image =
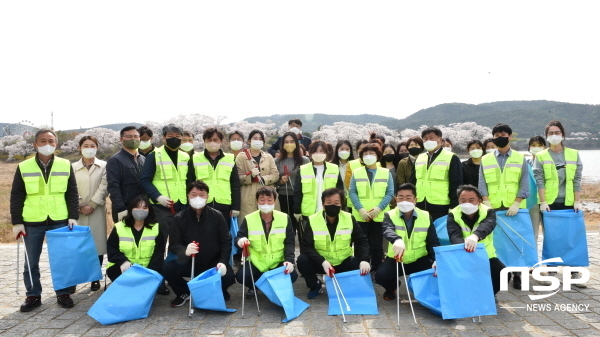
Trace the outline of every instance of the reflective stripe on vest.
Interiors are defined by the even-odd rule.
[[[494,152],[486,154],[482,159],[481,163],[485,181],[487,186],[488,193],[488,197],[493,208],[510,207],[514,202],[518,195],[520,180],[523,174],[522,170],[525,158],[522,154],[514,150],[511,150],[511,155],[508,157],[503,170],[500,169],[496,156]],[[520,204],[520,208],[526,208],[526,201],[524,198]]]
[[[369,181],[366,167],[361,167],[353,171],[353,175],[359,200],[365,210],[369,211],[378,206],[381,201],[385,196],[387,191],[389,175],[389,169],[383,168],[377,168],[372,185]],[[383,221],[384,213],[390,209],[388,204],[373,221],[379,222]],[[358,209],[353,208],[353,215],[358,219],[362,219]]]
[[[429,156],[428,153],[423,153],[418,156],[415,162],[415,171],[417,194],[417,201],[420,202],[426,199],[428,203],[439,205],[450,205],[449,190],[449,171],[450,163],[454,154],[449,151],[441,150],[436,158],[428,168],[427,164]]]
[[[477,221],[472,230],[469,227],[462,219],[462,212],[459,206],[455,207],[450,211],[453,215],[455,221],[461,229],[463,238],[463,240],[475,232],[482,220],[486,218],[488,211],[490,208],[480,202],[478,213],[479,217]],[[495,248],[493,244],[493,232],[491,232],[486,238],[479,240],[479,243],[484,243],[488,258],[496,257],[496,253]]]
[[[126,226],[122,221],[115,224],[116,231],[119,238],[119,249],[132,264],[136,263],[146,267],[148,266],[154,252],[156,241],[155,241],[159,234],[159,225],[154,223],[150,229],[144,227],[138,246],[136,245],[132,230],[132,228]],[[115,263],[109,263],[107,267],[111,267]]]
[[[207,202],[208,203],[215,201],[220,204],[231,205],[232,201],[230,178],[235,165],[235,159],[233,154],[225,153],[223,157],[217,163],[214,169],[209,160],[205,157],[204,152],[199,152],[194,154],[193,159],[193,164],[195,172],[196,180],[201,180],[209,186],[210,193]]]
[[[417,216],[413,224],[413,228],[409,239],[405,225],[405,221],[403,217],[401,219],[398,207],[388,212],[387,213],[395,227],[396,234],[402,238],[405,244],[405,251],[403,257],[403,263],[411,263],[428,254],[426,243],[429,226],[431,225],[430,216],[428,212],[415,207],[413,211],[417,212]],[[387,256],[391,258],[395,258],[392,244],[389,243]]]
[[[544,174],[545,194],[545,200],[549,205],[555,202],[559,192],[559,184],[558,173],[554,162],[549,152],[549,149],[545,149],[536,155],[537,159],[541,162]],[[577,169],[578,151],[570,148],[564,148],[565,163],[565,205],[570,206],[574,205],[574,192],[573,183]]]
[[[188,168],[188,163],[190,158],[188,154],[179,150],[177,152],[177,166],[175,166],[168,154],[164,146],[155,149],[156,170],[152,182],[153,184],[161,195],[169,197],[174,202],[179,202],[182,204],[187,204],[186,183]],[[166,186],[166,185],[168,185],[168,192]]]
[[[324,217],[324,210],[309,217],[310,224],[313,232],[314,242],[314,247],[318,254],[334,266],[340,265],[343,261],[352,256],[353,252],[351,244],[351,236],[353,227],[352,216],[350,213],[342,211],[339,214],[339,218],[333,242]]]
[[[246,216],[245,218],[248,228],[248,240],[252,243],[248,246],[250,253],[250,261],[259,271],[264,272],[274,268],[280,263],[284,262],[285,258],[285,246],[284,242],[286,237],[286,231],[288,220],[288,215],[274,209],[273,214],[273,221],[271,226],[271,230],[268,236],[268,242],[263,228],[260,211],[256,211]]]
[[[68,220],[68,210],[65,198],[65,193],[68,187],[68,181],[71,169],[71,165],[68,160],[54,156],[54,158],[50,172],[48,176],[48,182],[45,181],[44,176],[37,162],[35,157],[25,160],[19,164],[19,169],[25,186],[26,194],[22,212],[24,222],[39,222],[46,221],[49,216],[53,221]]]
[[[310,216],[315,214],[317,206],[317,200],[320,196],[317,197],[317,181],[314,172],[314,167],[312,163],[308,163],[301,166],[299,172],[301,180],[302,194],[301,212],[303,216]],[[337,184],[339,172],[339,168],[337,165],[330,163],[326,163],[323,178],[323,186],[322,191],[323,191],[329,188],[335,188]]]

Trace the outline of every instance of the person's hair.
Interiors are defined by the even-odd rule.
[[[402,190],[411,190],[415,198],[417,197],[417,190],[415,186],[413,184],[409,183],[404,183],[399,186],[397,191],[396,194],[396,196],[398,192]]]
[[[424,138],[427,134],[432,133],[434,133],[437,137],[441,137],[443,136],[442,132],[439,128],[435,127],[428,127],[421,132],[421,138]]]
[[[56,141],[58,141],[58,138],[55,132],[49,129],[41,129],[37,131],[34,137],[34,141],[37,142],[38,137],[42,134],[50,132],[48,133],[50,133],[54,136]]]
[[[125,132],[133,130],[135,130],[139,132],[135,126],[127,126],[123,128],[120,131],[120,138],[122,138]]]
[[[288,121],[288,125],[292,125],[290,124],[294,123],[298,125],[301,126],[303,125],[301,120],[299,119],[291,119]]]
[[[265,142],[265,137],[264,133],[260,130],[255,129],[250,132],[248,137],[248,141],[250,141],[255,134],[259,134],[261,137],[263,142]]]
[[[475,192],[479,200],[482,200],[482,195],[478,188],[472,185],[468,184],[460,185],[457,191],[457,197],[460,197],[461,193],[462,193],[465,191],[470,191]]]
[[[553,120],[555,121],[551,121],[546,125],[545,130],[545,134],[546,138],[548,135],[548,131],[551,126],[555,126],[559,128],[561,132],[563,137],[566,137],[565,132],[565,130],[561,122],[557,120]]]
[[[537,142],[541,144],[545,147],[547,146],[547,144],[545,138],[541,136],[534,136],[530,138],[528,145],[528,150],[532,145],[533,143]]]
[[[186,194],[189,194],[194,187],[200,191],[206,191],[206,193],[209,193],[209,187],[206,183],[201,180],[197,180],[188,184],[186,192]]]
[[[453,144],[451,140],[447,137],[445,138],[443,138],[443,142],[448,142],[452,147],[453,145]]]
[[[382,155],[380,161],[381,166],[384,167],[386,165],[383,158],[383,153],[385,150],[385,149],[389,147],[390,148],[393,150],[394,158],[392,161],[395,167],[398,165],[399,159],[398,154],[395,147],[391,144],[384,144],[381,151],[382,151]]]
[[[400,150],[402,146],[404,146],[408,148],[408,146],[407,142],[403,141],[405,142],[400,142],[396,148],[396,153],[400,153]]]
[[[268,196],[272,196],[276,202],[277,198],[277,194],[278,195],[274,188],[270,186],[263,186],[259,188],[258,188],[255,195],[257,202],[261,195]]]
[[[379,143],[380,142],[377,138],[373,143],[371,142],[367,143],[361,150],[358,157],[362,159],[363,155],[363,153],[367,151],[371,151],[375,152],[377,157],[377,161],[381,160],[382,156],[382,154],[381,147]]]
[[[149,229],[153,227],[156,223],[154,210],[152,205],[151,205],[147,196],[143,194],[135,196],[129,204],[127,208],[127,215],[122,219],[126,227],[130,227],[134,225],[135,220],[132,214],[132,209],[138,207],[142,202],[147,206],[149,211],[148,215],[144,220],[144,227]]]
[[[502,123],[499,123],[495,125],[492,130],[492,135],[496,135],[494,134],[499,133],[505,132],[509,134],[510,135],[512,135],[512,130],[510,126],[506,124]]]
[[[138,133],[139,133],[140,137],[146,134],[151,138],[153,137],[153,131],[147,126],[141,126],[141,127],[137,129]]]
[[[82,137],[79,142],[79,147],[81,147],[86,140],[90,140],[94,142],[95,143],[97,147],[99,147],[99,143],[96,137],[88,135],[86,135]]]
[[[300,144],[300,148],[302,151],[302,156],[307,156],[308,154],[308,152],[306,148],[303,144]]]
[[[477,140],[472,140],[468,142],[466,147],[466,151],[469,152],[470,147],[475,144],[480,146],[485,153],[485,149],[481,141]]]
[[[369,141],[365,139],[361,139],[356,142],[356,144],[355,148],[358,152],[359,147],[364,144],[367,144],[368,142]]]
[[[281,138],[279,146],[281,155],[280,160],[287,158],[288,153],[284,147],[284,142],[287,137],[292,137],[296,146],[293,152],[294,166],[293,170],[295,170],[303,164],[303,155],[301,151],[300,145],[296,134],[292,132],[285,132]]]
[[[224,138],[224,137],[223,133],[219,130],[213,127],[209,128],[208,128],[203,132],[202,139],[205,140],[213,137],[215,133],[219,138],[222,142]]]
[[[322,147],[323,151],[326,153],[328,152],[327,145],[324,141],[318,140],[314,140],[309,146],[308,150],[309,154],[311,154],[315,153],[318,149],[320,147]]]
[[[381,141],[381,144],[379,145],[382,145],[386,143],[386,140],[384,136],[380,135],[379,135],[375,132],[371,132],[370,135],[370,141],[376,139],[380,141]]]
[[[482,147],[484,151],[487,149],[487,144],[492,143],[493,143],[493,138],[488,138],[483,141],[483,147]]]
[[[184,132],[183,130],[182,136],[191,137],[193,140],[195,136],[194,135],[191,131],[185,130]]]
[[[406,143],[407,148],[409,147],[412,142],[418,143],[416,144],[422,149],[424,149],[424,146],[422,138],[418,136],[413,136],[408,139]]]
[[[340,148],[342,145],[346,145],[349,147],[350,151],[350,155],[347,160],[349,161],[354,159],[352,144],[347,140],[342,140],[337,143],[334,151],[333,158],[331,162],[337,165],[339,165],[340,161],[340,158],[338,152]]]
[[[327,153],[326,160],[328,162],[332,162],[330,161],[334,158],[333,157],[334,148],[332,144],[328,142],[324,142],[326,143],[326,155]]]
[[[183,131],[182,128],[177,126],[173,124],[169,124],[165,126],[164,126],[162,130],[162,134],[164,138],[167,134],[168,133],[177,133],[181,135],[183,135]]]
[[[231,137],[235,134],[239,135],[242,139],[243,141],[244,137],[243,133],[237,130],[229,134],[228,139],[230,141],[231,141]]]
[[[324,203],[326,198],[337,194],[340,198],[342,209],[344,209],[346,205],[345,202],[346,202],[346,198],[343,190],[341,190],[337,188],[329,188],[325,190],[324,190],[321,195],[321,202]]]

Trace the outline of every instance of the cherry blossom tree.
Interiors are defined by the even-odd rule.
[[[93,128],[86,131],[75,136],[74,139],[64,142],[60,149],[62,151],[66,153],[73,153],[77,151],[81,138],[88,135],[97,138],[99,143],[99,147],[98,151],[102,153],[114,153],[120,147],[119,140],[120,136],[119,132],[110,129],[104,128]]]
[[[454,151],[464,151],[467,143],[472,140],[478,140],[483,141],[484,139],[492,137],[491,128],[476,124],[475,122],[466,122],[462,123],[453,123],[447,126],[441,125],[434,126],[441,130],[444,138],[449,138],[452,142]],[[421,132],[429,126],[423,124],[418,130],[410,129],[406,129],[401,132],[402,142],[413,136],[421,136]]]
[[[347,140],[354,144],[361,139],[369,139],[371,133],[373,132],[386,138],[386,143],[398,143],[400,140],[400,135],[398,132],[380,124],[368,123],[363,125],[347,122],[336,122],[332,125],[325,125],[320,127],[318,131],[312,132],[313,140],[321,140],[335,144],[341,140]]]
[[[22,135],[11,135],[0,138],[0,154],[8,155],[7,160],[11,161],[15,159],[15,156],[22,156],[24,157],[33,152],[34,148],[31,141],[24,139]]]

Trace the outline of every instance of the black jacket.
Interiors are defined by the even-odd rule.
[[[109,262],[114,263],[118,266],[129,260],[124,253],[120,251],[119,244],[119,237],[114,226],[107,240],[107,257]],[[162,273],[162,269],[164,261],[165,239],[165,235],[160,231],[155,240],[155,248],[147,268]],[[137,246],[139,243],[144,230],[138,232],[133,229],[132,231]],[[155,224],[155,226],[159,226],[159,224]]]
[[[496,225],[496,217],[494,209],[489,209],[486,216],[479,224],[478,229],[472,233],[478,236],[479,240],[485,239],[490,233],[492,233]],[[450,242],[453,244],[457,244],[464,243],[464,240],[461,229],[454,219],[454,214],[450,213],[447,220],[447,228],[449,236]],[[479,213],[475,213],[475,215],[471,220],[466,214],[462,213],[462,218],[467,226],[472,229],[475,225],[479,217]]]
[[[463,184],[469,184],[478,187],[479,177],[480,165],[473,163],[472,158],[469,159],[461,163],[462,167],[463,175]]]
[[[110,195],[110,199],[112,203],[112,213],[113,219],[116,223],[118,213],[127,210],[127,207],[133,198],[144,193],[140,183],[140,173],[145,161],[145,157],[138,154],[137,159],[131,154],[122,148],[120,151],[108,159],[106,167],[107,177],[107,189]]]
[[[287,214],[283,213],[287,218],[286,235],[284,242],[284,257],[287,262],[295,263],[295,232],[292,225],[291,220]],[[244,218],[239,228],[238,234],[234,240],[235,245],[240,248],[237,242],[242,238],[248,238],[248,226],[245,218]],[[265,223],[261,216],[262,227],[263,225],[263,230],[266,230]],[[265,239],[268,241],[268,232]]]
[[[74,172],[71,165],[67,188],[67,189],[64,195],[68,211],[68,219],[63,219],[53,220],[47,217],[46,221],[38,222],[25,222],[23,218],[23,213],[24,203],[27,196],[24,182],[19,167],[17,167],[13,181],[10,200],[10,209],[12,225],[23,224],[26,226],[34,226],[51,225],[64,223],[69,219],[79,219],[79,196]],[[46,182],[48,181],[48,175],[50,172],[54,159],[54,155],[45,170],[43,166],[36,155],[35,159],[43,174]]]
[[[295,214],[301,214],[301,206],[303,198],[300,170],[296,173],[296,178],[294,182],[294,205],[293,209]],[[344,184],[342,178],[338,173],[338,179],[335,187],[343,191],[344,189]],[[327,169],[327,165],[332,163],[324,162],[324,168],[323,175]],[[313,171],[316,177],[317,173],[317,169],[313,166]]]
[[[435,253],[433,248],[440,246],[439,240],[437,236],[436,229],[430,217],[430,225],[428,229],[426,240],[426,246],[429,258],[432,262],[435,261]],[[395,226],[390,218],[389,214],[386,212],[382,223],[383,233],[384,238],[392,244],[399,238],[406,240],[406,238],[401,238],[395,231]],[[412,231],[408,233],[412,236]],[[423,213],[419,214],[421,217]],[[401,218],[403,221],[405,220]],[[413,226],[414,229],[414,223]]]

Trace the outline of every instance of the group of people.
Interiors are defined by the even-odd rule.
[[[194,152],[194,134],[170,123],[162,129],[161,146],[152,145],[153,129],[128,126],[120,131],[121,150],[106,161],[97,158],[98,140],[91,136],[83,136],[78,143],[82,158],[73,164],[54,154],[57,146],[56,134],[50,130],[39,130],[34,137],[35,156],[20,163],[14,177],[10,205],[14,234],[25,239],[30,265],[24,268],[24,281],[28,293],[20,311],[29,311],[42,304],[39,260],[46,231],[74,224],[90,226],[101,264],[106,253],[108,260],[106,274],[113,281],[135,263],[159,272],[166,280],[156,292],[163,295],[176,294],[171,306],[183,306],[189,299],[190,294],[185,277],[216,267],[221,274],[224,299],[229,299],[228,288],[236,282],[247,285],[246,297],[253,297],[252,283],[265,272],[282,266],[295,282],[299,273],[305,278],[309,298],[317,298],[324,288],[318,275],[358,270],[385,288],[384,300],[396,299],[397,263],[403,263],[407,274],[436,267],[434,248],[440,245],[433,222],[445,215],[451,244],[464,244],[467,251],[473,252],[478,242],[483,243],[489,258],[494,293],[499,292],[500,272],[504,265],[496,256],[492,234],[496,224],[496,211],[505,210],[509,217],[526,207],[526,200],[533,192],[540,200],[530,210],[536,236],[541,222],[540,212],[558,209],[581,209],[580,197],[582,164],[577,151],[564,147],[565,129],[559,121],[551,121],[545,128],[545,137],[533,137],[528,145],[533,158],[527,162],[524,155],[511,149],[512,128],[505,124],[498,124],[492,129],[493,138],[484,142],[473,140],[466,145],[470,158],[463,163],[452,151],[452,144],[438,128],[431,127],[395,147],[376,133],[354,145],[344,139],[335,145],[302,136],[302,121],[292,118],[287,131],[267,151],[263,151],[266,140],[263,131],[254,130],[246,137],[239,130],[226,136],[231,153],[224,152],[226,135],[216,128],[207,128],[202,135],[204,151]],[[233,242],[240,251],[247,249],[251,257],[235,273],[230,261],[232,251],[231,218],[238,218],[241,224]],[[68,308],[74,305],[70,296],[76,289],[55,289],[58,305]],[[107,238],[106,197],[111,201],[114,226]],[[296,236],[300,245],[300,256],[295,256]],[[521,288],[519,275],[514,276],[514,287]],[[92,291],[100,289],[99,280],[91,283]],[[529,175],[533,175],[537,186],[529,186]]]

